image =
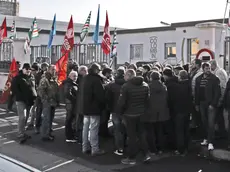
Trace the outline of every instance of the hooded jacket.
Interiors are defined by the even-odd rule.
[[[144,78],[142,77],[134,77],[128,81],[122,86],[121,91],[119,98],[118,106],[118,110],[120,114],[123,114],[127,116],[131,116],[133,117],[140,116],[144,114],[148,104],[149,98],[149,89],[148,84],[144,82]]]

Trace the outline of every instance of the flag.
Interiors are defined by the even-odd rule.
[[[52,26],[50,32],[48,44],[48,49],[50,49],[52,45],[53,38],[56,34],[56,15],[55,13],[53,20]]]
[[[80,34],[80,43],[82,43],[85,39],[88,33],[89,29],[90,22],[91,16],[91,10],[86,21],[84,25]]]
[[[11,39],[15,39],[16,37],[16,30],[15,21],[13,21],[11,28],[10,40]]]
[[[3,21],[2,25],[0,29],[0,46],[2,43],[3,39],[7,37],[7,30],[6,17],[5,17]]]
[[[115,27],[113,37],[112,47],[111,58],[117,55],[117,48],[116,47],[117,41],[116,36],[117,38],[117,31]]]
[[[113,40],[112,44],[111,49],[112,47],[111,52],[110,67],[112,67],[114,60],[114,59],[117,55],[117,46],[116,48],[117,41],[116,36],[117,38],[117,33],[116,28],[114,29]]]
[[[56,63],[55,66],[56,66],[56,70],[58,75],[58,85],[60,86],[65,79],[66,81],[67,75],[66,77],[67,73],[67,66],[69,53],[64,54]]]
[[[111,49],[110,45],[111,47],[110,37],[109,22],[108,16],[108,12],[106,10],[106,21],[105,23],[103,37],[101,47],[104,53],[106,54],[110,54]]]
[[[0,98],[0,103],[6,103],[7,100],[10,94],[11,88],[11,84],[12,80],[17,74],[18,73],[17,66],[15,58],[14,57],[11,63],[9,72],[7,81],[6,82],[4,89]]]
[[[35,17],[33,21],[33,25],[32,38],[35,38],[39,36],[39,29],[38,29],[36,17]]]
[[[33,26],[31,26],[30,31],[29,29],[28,36],[26,38],[24,45],[24,51],[26,55],[30,50],[30,45],[32,38]]]
[[[229,9],[229,13],[228,24],[228,28],[230,31],[230,11]]]
[[[67,30],[66,34],[64,38],[64,42],[61,49],[62,55],[63,55],[70,52],[74,45],[74,34],[73,21],[72,16],[71,16]]]
[[[93,36],[93,40],[95,44],[98,44],[99,42],[99,27],[100,13],[100,5],[98,5],[98,11],[96,24]]]

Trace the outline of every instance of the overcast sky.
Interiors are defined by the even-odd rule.
[[[30,17],[34,17],[52,20],[55,12],[57,15],[57,20],[64,21],[69,21],[70,15],[72,14],[75,23],[84,23],[90,11],[92,11],[91,23],[94,24],[96,23],[97,10],[98,4],[101,4],[100,23],[103,26],[105,22],[105,10],[109,10],[108,11],[110,26],[125,28],[138,28],[160,26],[160,21],[163,21],[169,23],[186,21],[201,20],[223,18],[226,0],[18,0],[20,3],[20,16]]]

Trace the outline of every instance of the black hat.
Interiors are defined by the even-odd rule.
[[[31,67],[29,63],[24,63],[22,69],[28,69],[26,70],[31,69]]]

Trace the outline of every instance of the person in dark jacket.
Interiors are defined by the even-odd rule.
[[[171,70],[171,65],[166,65],[170,67],[168,67],[164,68],[163,73],[163,75],[166,87],[167,87],[168,99],[168,105],[170,117],[170,120],[169,120],[163,124],[165,124],[166,134],[168,137],[167,141],[170,148],[174,150],[175,150],[176,146],[175,134],[175,130],[174,121],[173,123],[175,116],[175,112],[173,108],[173,98],[172,98],[175,93],[175,91],[174,87],[176,83],[177,85],[178,79],[174,74],[172,68]]]
[[[127,151],[128,158],[122,160],[121,163],[131,165],[136,164],[136,156],[139,150],[136,142],[138,138],[145,156],[144,160],[145,162],[150,160],[151,158],[148,152],[148,148],[144,134],[144,127],[142,122],[141,121],[141,116],[145,114],[145,110],[147,107],[149,99],[149,88],[147,83],[145,83],[143,77],[136,77],[136,72],[132,69],[128,69],[130,70],[127,70],[124,77],[127,82],[122,86],[120,95],[118,103],[118,109],[119,113],[123,115],[125,120],[127,136],[128,138],[128,153]]]
[[[68,143],[72,143],[76,142],[76,139],[74,137],[74,131],[72,125],[74,119],[75,119],[76,115],[77,93],[78,95],[78,86],[76,82],[77,81],[78,73],[75,71],[71,71],[68,79],[64,81],[63,86],[64,84],[64,94],[65,98],[66,108],[67,114],[66,112],[65,130],[66,142]]]
[[[213,144],[215,132],[215,119],[216,109],[218,105],[221,94],[220,83],[220,81],[218,77],[211,73],[211,67],[210,63],[203,63],[202,65],[203,73],[196,79],[195,92],[195,98],[196,110],[201,112],[199,113],[201,113],[203,137],[205,138],[201,144],[202,145],[208,145],[208,150],[213,150],[214,148]]]
[[[230,77],[229,80],[228,80],[224,95],[223,104],[225,109],[227,110],[228,114],[228,126],[230,126]],[[230,149],[230,127],[228,127],[228,149]]]
[[[123,155],[124,151],[124,129],[122,121],[121,114],[117,113],[117,109],[120,92],[120,90],[122,86],[125,82],[124,77],[124,69],[118,69],[117,72],[117,74],[115,78],[115,81],[107,85],[106,94],[106,99],[108,104],[108,108],[112,115],[112,119],[114,130],[114,136],[116,149],[114,153],[118,155]]]
[[[149,65],[147,64],[143,66],[143,74],[144,80],[146,83],[150,83],[149,82],[150,77],[148,77],[148,74],[151,69]]]
[[[78,78],[77,82],[78,86],[77,107],[76,125],[76,134],[77,140],[79,144],[82,144],[82,138],[83,122],[83,108],[82,104],[83,98],[83,81],[84,77],[88,74],[88,68],[85,66],[80,66],[78,72]]]
[[[175,114],[174,122],[176,138],[176,149],[175,154],[178,155],[186,155],[187,151],[188,151],[189,137],[189,128],[190,114],[192,110],[192,96],[191,87],[187,71],[183,70],[181,70],[178,75],[178,78],[179,82],[174,85],[174,91],[175,91],[172,97],[173,107]]]
[[[19,73],[14,79],[12,83],[12,91],[15,96],[16,100],[17,112],[19,116],[18,129],[18,136],[20,143],[26,142],[25,141],[29,138],[31,138],[29,136],[25,134],[26,118],[30,111],[32,105],[33,105],[37,95],[37,93],[35,89],[35,83],[33,83],[30,77],[31,73],[31,68],[29,63],[25,63],[23,66],[21,71],[19,71]]]
[[[99,77],[99,72],[101,71],[101,67],[99,64],[95,63],[93,64],[92,64],[88,71],[88,75],[84,77],[83,84],[83,109],[84,119],[83,123],[82,144],[82,152],[87,154],[90,150],[92,156],[94,156],[101,155],[105,153],[105,151],[100,149],[99,146],[99,135],[98,137],[100,123],[100,119],[103,109],[104,111],[105,105],[105,92],[102,79],[100,75]],[[90,139],[88,142],[88,136],[90,132]],[[89,143],[91,147],[91,151],[89,145]]]
[[[163,122],[169,120],[169,113],[167,97],[167,89],[165,85],[161,81],[161,76],[159,72],[155,71],[153,71],[150,78],[151,81],[149,85],[150,91],[150,98],[148,107],[145,114],[142,119],[145,124],[145,127],[147,136],[147,140],[150,152],[153,154],[161,154],[164,148],[164,141],[163,126]]]

